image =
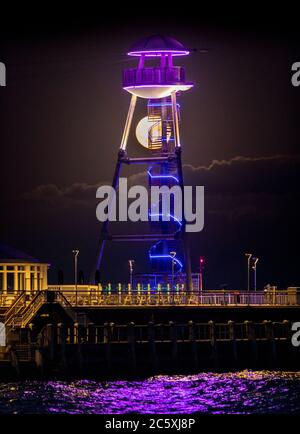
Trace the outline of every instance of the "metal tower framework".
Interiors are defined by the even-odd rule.
[[[122,165],[134,165],[138,164],[146,166],[148,179],[148,187],[155,185],[160,187],[165,185],[171,187],[175,185],[181,186],[182,198],[182,220],[176,219],[171,207],[170,221],[166,222],[162,219],[161,204],[157,204],[156,216],[159,221],[150,221],[153,214],[153,206],[149,211],[149,233],[136,235],[128,234],[117,235],[109,233],[109,219],[103,223],[100,236],[96,266],[96,270],[100,270],[105,245],[106,241],[141,242],[154,242],[149,251],[149,256],[152,271],[163,273],[167,275],[172,271],[172,285],[174,289],[174,274],[184,276],[187,290],[192,290],[192,281],[190,257],[187,236],[185,230],[184,205],[184,188],[181,154],[182,150],[181,146],[179,125],[180,117],[180,109],[177,100],[177,93],[191,88],[193,84],[185,81],[185,71],[183,67],[173,66],[173,57],[186,55],[190,52],[184,48],[182,44],[172,38],[159,35],[154,35],[139,42],[130,50],[129,55],[139,57],[138,67],[124,70],[123,75],[123,88],[132,94],[119,151],[112,184],[112,186],[116,191],[121,171]],[[126,151],[138,97],[147,100],[147,119],[149,123],[147,149],[151,156],[143,157],[130,157]],[[149,58],[157,58],[160,62],[159,66],[145,67],[145,61]],[[182,251],[183,255],[183,261],[175,252]]]

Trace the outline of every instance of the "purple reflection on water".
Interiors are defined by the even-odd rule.
[[[71,382],[55,381],[40,382],[35,381],[4,384],[0,382],[0,413],[27,413],[34,414],[57,413],[82,414],[125,413],[216,413],[224,414],[235,413],[300,413],[300,404],[298,398],[300,394],[300,373],[278,372],[261,372],[241,371],[243,372],[221,374],[209,373],[187,376],[158,376],[142,381],[121,381],[101,382],[84,380]]]

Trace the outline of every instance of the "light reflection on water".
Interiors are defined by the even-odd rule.
[[[242,371],[237,373],[204,373],[188,376],[156,376],[143,381],[120,381],[102,382],[86,380],[80,380],[71,382],[57,381],[28,381],[12,383],[0,383],[0,413],[23,413],[34,414],[57,413],[83,414],[120,413],[209,413],[235,414],[240,413],[300,413],[300,373],[285,372],[251,371]]]

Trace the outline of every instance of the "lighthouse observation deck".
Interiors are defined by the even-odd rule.
[[[133,93],[142,98],[161,98],[169,95],[174,91],[184,91],[189,89],[194,85],[191,83],[185,82],[185,68],[178,66],[173,66],[171,67],[157,67],[137,68],[127,69],[123,71],[123,88],[131,93]]]
[[[128,54],[130,56],[139,57],[139,62],[136,68],[126,69],[123,73],[123,88],[129,92],[141,98],[163,98],[171,95],[172,92],[183,91],[190,89],[194,84],[190,82],[186,82],[185,75],[185,70],[183,66],[173,66],[173,57],[189,55],[189,51],[183,47],[181,43],[172,38],[159,35],[154,35],[150,37],[142,40],[133,46]],[[145,66],[145,61],[150,58],[156,58],[161,63],[156,66]]]
[[[172,67],[149,67],[140,69],[136,68],[127,69],[123,71],[123,87],[142,85],[147,85],[145,84],[153,85],[155,84],[160,85],[164,84],[169,85],[181,85],[185,84],[185,68],[178,66],[174,66]]]

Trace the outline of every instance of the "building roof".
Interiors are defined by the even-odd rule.
[[[8,246],[1,244],[0,245],[0,263],[10,262],[23,263],[36,263],[40,262],[38,259],[34,258],[26,253]]]
[[[185,55],[189,54],[189,50],[184,47],[182,43],[171,37],[165,35],[155,34],[140,40],[131,47],[127,55],[136,56],[141,56],[143,53],[147,56],[154,56],[158,55],[162,53],[172,53],[172,55],[177,56]]]

